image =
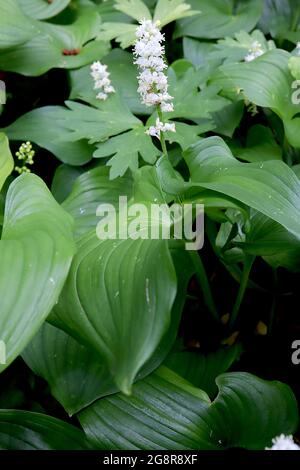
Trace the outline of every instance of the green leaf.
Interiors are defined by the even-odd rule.
[[[35,374],[41,376],[49,383],[52,395],[61,403],[68,413],[71,416],[90,404],[98,398],[117,391],[105,362],[92,350],[81,344],[63,331],[45,322],[42,326],[39,331],[22,353],[22,357]]]
[[[209,42],[204,42],[187,37],[183,37],[183,54],[184,58],[192,63],[196,67],[205,65],[209,60],[211,52],[215,50],[215,45]]]
[[[249,34],[244,31],[242,31],[235,33],[234,38],[228,37],[224,39],[219,40],[216,46],[216,49],[212,55],[212,57],[223,59],[225,59],[225,63],[232,62],[236,62],[245,59],[254,42],[258,42],[263,53],[276,47],[274,41],[267,41],[265,37],[261,31],[256,30]]]
[[[91,41],[98,36],[101,22],[100,17],[97,12],[88,12],[84,13],[72,24],[63,26],[47,23],[37,22],[39,30],[31,39],[15,48],[1,51],[0,56],[0,68],[3,70],[14,72],[29,76],[37,76],[42,74],[53,68],[60,68],[69,69],[81,67],[98,59],[107,54],[109,47],[108,43],[98,39]]]
[[[221,109],[230,102],[217,94],[221,90],[221,86],[209,86],[203,89],[199,93],[199,86],[202,80],[201,71],[195,69],[190,62],[182,60],[174,63],[168,70],[169,88],[171,96],[173,96],[174,111],[167,114],[169,119],[178,118],[178,117],[187,119],[206,118],[210,118],[212,113]]]
[[[160,21],[160,28],[174,21],[186,17],[194,16],[200,13],[197,11],[192,11],[190,4],[186,3],[185,4],[185,0],[158,0],[155,9],[153,21],[155,22]]]
[[[71,192],[74,182],[84,171],[81,167],[75,167],[65,164],[61,164],[63,165],[58,166],[55,172],[52,182],[51,187],[51,191],[54,197],[60,204],[68,197]]]
[[[22,355],[28,366],[37,374],[43,377],[50,385],[52,393],[70,415],[78,412],[99,398],[119,391],[108,369],[106,362],[91,350],[58,328],[45,323],[25,350]],[[137,376],[138,381],[150,373],[160,365],[170,350],[175,340],[186,295],[187,284],[193,272],[191,264],[183,249],[173,246],[171,252],[178,278],[178,290],[171,314],[172,321],[169,328],[163,337],[158,347]],[[50,319],[55,322],[57,319],[53,314]]]
[[[239,357],[242,351],[242,348],[240,344],[236,344],[228,348],[223,348],[207,354],[183,350],[175,351],[170,354],[164,362],[164,365],[172,370],[195,386],[203,390],[212,398],[216,396],[218,389],[215,380],[220,374],[226,372]]]
[[[210,39],[221,38],[234,35],[234,33],[244,30],[248,32],[254,28],[261,15],[262,9],[262,4],[261,0],[240,0],[237,2],[233,0],[223,1],[225,0],[212,0],[208,2],[207,0],[189,0],[189,3],[194,10],[198,10],[200,14],[194,17],[184,19],[179,21],[176,32],[176,36],[190,36],[198,38],[206,38]]]
[[[111,81],[115,89],[132,113],[139,114],[149,114],[152,110],[141,104],[140,96],[137,91],[138,86],[137,75],[137,68],[133,63],[133,58],[131,53],[130,53],[117,48],[113,50],[100,61],[108,66]],[[93,85],[93,81],[90,72],[90,66],[87,66],[70,72],[71,84],[71,90],[70,99],[74,100],[79,99],[98,107],[99,102],[96,98],[96,94]]]
[[[15,410],[0,410],[0,449],[5,450],[82,450],[90,448],[83,432],[77,428],[58,419],[42,414],[31,412]]]
[[[72,141],[71,137],[72,133],[68,128],[67,124],[70,111],[63,107],[59,106],[46,106],[44,107],[35,109],[23,115],[4,130],[10,140],[18,140],[20,141],[29,140],[50,151],[58,158],[62,161],[74,165],[81,165],[86,163],[91,160],[93,148],[84,139]]]
[[[120,393],[100,400],[79,414],[80,421],[89,439],[95,448],[114,450],[135,450],[139,449],[164,450],[212,450],[236,447],[244,447],[250,449],[263,449],[270,444],[272,438],[282,433],[290,434],[296,431],[298,420],[297,402],[290,388],[279,382],[267,382],[247,373],[226,373],[217,378],[219,393],[215,400],[211,403],[205,392],[193,386],[165,367],[161,367],[153,374],[134,386],[132,396],[126,397]]]
[[[115,3],[115,9],[122,12],[138,21],[144,20],[142,19],[151,20],[152,18],[150,12],[148,8],[142,0],[116,0]]]
[[[300,239],[300,183],[293,171],[285,163],[278,161],[268,161],[260,163],[241,163],[233,157],[229,149],[222,139],[217,137],[210,137],[202,140],[185,152],[184,157],[190,170],[191,178],[190,184],[222,193],[238,200],[264,214],[282,225]]]
[[[119,43],[122,48],[125,49],[134,44],[136,38],[136,34],[135,36],[137,25],[133,24],[108,22],[102,24],[100,33],[102,40],[107,41],[114,40]]]
[[[9,144],[7,137],[2,133],[0,133],[0,191],[6,179],[10,174],[12,171],[14,167],[14,161],[12,155],[10,151]]]
[[[38,24],[26,15],[24,15],[16,0],[5,0],[0,3],[0,49],[2,54],[5,48],[10,48],[24,43],[32,38],[39,33]]]
[[[99,219],[96,215],[97,207],[102,203],[111,204],[117,208],[120,196],[126,196],[130,198],[132,191],[132,179],[127,175],[122,178],[118,178],[113,181],[109,180],[109,168],[101,166],[84,173],[76,179],[71,192],[62,205],[65,210],[71,214],[75,221],[75,238],[79,238],[82,235],[88,232],[93,228],[95,229]]]
[[[111,138],[107,141],[97,145],[97,150],[93,153],[94,158],[102,158],[114,155],[107,163],[110,167],[110,179],[114,179],[119,176],[123,176],[128,169],[134,171],[138,169],[139,165],[139,154],[146,163],[155,163],[156,159],[160,154],[160,152],[154,145],[150,136],[145,133],[146,129],[142,124],[130,131]]]
[[[292,82],[294,81],[289,71],[288,65],[289,55],[286,51],[275,49],[264,54],[253,61],[241,64],[227,64],[219,68],[220,72],[216,73],[212,83],[221,86],[225,95],[236,99],[241,92],[250,102],[258,106],[269,108],[277,114],[283,121],[287,138],[292,146],[300,147],[300,142],[299,133],[295,132],[299,126],[300,118],[295,116],[299,113],[300,108],[299,104],[293,104],[293,91]]]
[[[56,15],[62,11],[67,7],[71,0],[40,0],[18,0],[19,5],[25,14],[36,19],[40,19],[42,20],[50,18]]]
[[[0,245],[1,270],[0,281],[1,312],[0,317],[1,340],[6,344],[6,363],[0,366],[0,370],[4,370],[19,354],[38,330],[57,300],[69,270],[74,250],[71,218],[55,201],[44,183],[38,177],[31,174],[26,174],[18,178],[11,184],[7,194],[4,223]]]
[[[92,232],[78,242],[78,252],[74,259],[66,284],[55,310],[56,315],[79,337],[94,348],[107,362],[118,387],[126,393],[130,392],[131,385],[140,369],[152,355],[170,324],[170,315],[176,292],[176,277],[166,240],[135,239],[115,240],[99,240]]]
[[[243,240],[237,239],[233,241],[235,245],[243,249],[246,253],[253,254],[257,256],[263,256],[266,262],[275,268],[284,267],[289,270],[298,272],[300,269],[300,246],[299,239],[291,233],[287,231],[284,227],[273,220],[260,213],[255,211],[251,211],[251,215],[249,228]]]
[[[65,163],[69,163],[73,165],[81,165],[87,162],[91,159],[94,147],[87,145],[87,139],[91,143],[98,142],[106,139],[111,136],[127,130],[141,123],[128,109],[118,96],[112,96],[107,100],[99,104],[99,109],[95,109],[82,104],[70,101],[66,102],[67,107],[57,106],[49,106],[36,109],[22,116],[4,130],[11,140],[22,140],[25,138],[32,141],[54,153],[55,156]]]
[[[233,145],[232,150],[235,156],[240,159],[250,162],[259,162],[271,160],[282,160],[282,150],[275,140],[274,136],[272,132],[269,128],[259,124],[257,124],[249,129],[246,140],[246,144],[245,148]]]
[[[288,64],[290,71],[292,75],[296,80],[300,80],[300,57],[291,57],[289,60]]]

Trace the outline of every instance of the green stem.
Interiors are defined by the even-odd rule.
[[[189,254],[194,265],[197,278],[203,294],[204,301],[209,310],[216,321],[219,322],[220,320],[214,301],[204,266],[200,257],[197,251],[190,250]]]
[[[160,134],[160,139],[162,150],[164,155],[168,156],[168,154],[165,139],[162,131]],[[158,116],[160,121],[163,122],[163,117],[162,112],[160,108],[160,106],[158,106],[157,109]]]
[[[247,286],[252,266],[255,259],[255,256],[251,255],[246,255],[240,284],[238,292],[234,306],[231,315],[229,323],[229,327],[231,327],[235,324],[239,311]]]

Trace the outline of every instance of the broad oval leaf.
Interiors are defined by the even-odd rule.
[[[79,419],[93,446],[100,449],[123,450],[149,449],[154,450],[187,450],[192,449],[209,450],[224,449],[234,447],[244,447],[250,449],[263,449],[270,444],[272,438],[282,433],[289,434],[295,432],[298,422],[297,402],[290,388],[279,382],[267,382],[247,373],[226,373],[217,378],[219,393],[215,400],[211,403],[205,392],[193,386],[165,367],[161,367],[153,374],[134,385],[132,396],[128,397],[121,394],[116,394],[100,400],[79,414]]]
[[[52,17],[56,15],[62,11],[67,7],[71,0],[46,0],[48,1],[42,0],[18,0],[19,5],[25,14],[36,19],[47,19]]]
[[[81,430],[61,420],[43,414],[31,412],[15,410],[0,410],[0,450],[78,450],[91,449],[84,434]]]
[[[1,301],[0,324],[0,335],[6,346],[6,363],[0,365],[0,371],[4,369],[15,359],[30,340],[34,336],[56,302],[68,273],[74,251],[74,245],[72,231],[73,226],[71,217],[58,205],[41,179],[31,173],[19,177],[10,186],[7,194],[3,229],[0,244],[0,295]]]
[[[70,415],[78,412],[99,398],[119,391],[109,370],[106,361],[85,345],[80,343],[60,329],[45,322],[37,334],[22,353],[23,358],[27,364],[36,374],[41,376],[49,383],[52,393]],[[188,281],[193,273],[193,268],[185,251],[174,246],[171,251],[178,279],[178,288],[171,314],[171,321],[170,326],[153,354],[137,375],[136,380],[140,380],[148,375],[160,365],[170,350],[176,338],[182,311],[185,300]],[[52,314],[48,319],[54,322],[58,319]]]
[[[4,133],[0,133],[0,191],[6,179],[12,171],[14,166],[14,161],[10,151],[8,140]]]
[[[137,239],[99,240],[93,231],[78,241],[78,252],[74,258],[70,272],[58,304],[55,309],[55,314],[68,328],[75,335],[95,349],[102,357],[104,356],[119,388],[128,394],[137,374],[154,352],[170,324],[171,309],[176,295],[176,276],[166,240]]]
[[[300,239],[300,183],[294,172],[284,163],[279,161],[269,161],[258,163],[241,163],[233,157],[229,149],[222,139],[217,137],[210,137],[202,140],[185,152],[184,157],[191,173],[191,186],[197,186],[219,192],[236,199],[264,214],[282,225]]]
[[[261,0],[240,0],[236,2],[233,0],[223,1],[225,0],[212,0],[208,2],[207,0],[188,0],[193,10],[198,10],[199,14],[197,16],[180,20],[176,30],[176,36],[189,36],[199,38],[222,38],[226,36],[232,36],[237,32],[242,30],[249,31],[253,29],[258,21],[262,12],[262,4]]]

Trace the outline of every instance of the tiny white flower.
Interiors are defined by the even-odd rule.
[[[157,118],[156,121],[155,126],[150,126],[148,130],[146,130],[146,134],[147,134],[154,137],[160,138],[160,133],[163,132],[176,132],[175,123],[164,123],[159,120],[159,118]]]
[[[115,92],[115,88],[111,85],[111,81],[109,78],[110,74],[107,70],[107,65],[103,64],[99,61],[95,61],[91,66],[91,75],[94,81],[94,90],[100,90],[96,97],[97,99],[102,100],[106,100],[109,94]]]
[[[172,98],[168,93],[168,82],[167,77],[163,72],[167,66],[163,58],[164,52],[164,45],[163,47],[164,36],[159,30],[157,23],[143,19],[137,28],[136,33],[137,40],[134,47],[135,64],[139,67],[140,71],[138,78],[139,85],[138,90],[141,96],[141,102],[147,106],[160,106],[164,112],[170,112],[174,109],[170,102]]]
[[[250,48],[249,49],[248,53],[244,58],[246,62],[249,62],[264,54],[264,52],[262,48],[262,45],[257,41],[253,41]]]
[[[300,42],[297,42],[296,49],[298,55],[300,55]]]
[[[300,447],[293,441],[293,437],[292,435],[286,436],[283,434],[272,439],[272,447],[268,448],[265,449],[267,450],[300,450]]]

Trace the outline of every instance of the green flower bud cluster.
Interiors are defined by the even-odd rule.
[[[31,142],[27,141],[21,145],[15,155],[22,163],[22,166],[15,166],[15,171],[19,173],[20,174],[25,173],[29,173],[31,170],[26,166],[28,165],[32,165],[34,162],[33,158],[35,154],[35,152],[32,148],[32,146]]]

